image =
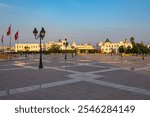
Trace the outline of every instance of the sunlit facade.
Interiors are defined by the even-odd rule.
[[[15,44],[14,48],[15,50],[15,52],[19,52],[19,51],[23,52],[27,51],[32,52],[39,52],[40,48],[40,45],[35,43],[34,44],[32,43],[18,43],[20,44]],[[42,47],[43,49],[43,45],[42,43]]]
[[[52,47],[52,45],[55,45],[53,44],[58,45],[60,46],[60,50],[74,50],[78,51],[79,54],[80,52],[80,50],[88,50],[86,51],[91,50],[95,50],[95,47],[89,44],[76,44],[76,42],[70,43],[69,43],[66,48],[65,44],[65,40],[61,40],[63,41],[55,42],[49,42],[44,44],[43,47],[44,45],[44,50],[46,50],[46,51]]]
[[[90,51],[96,50],[96,49],[93,45],[89,44],[77,44],[73,43],[74,46],[78,54],[83,53],[81,52],[86,53],[88,53]]]
[[[64,40],[60,40],[57,42],[51,41],[47,43],[43,44],[43,48],[46,52],[48,50],[53,46],[51,45],[56,45],[60,46],[60,50],[71,50],[72,49],[71,44],[68,44],[66,48],[65,43],[67,42]]]
[[[150,48],[150,44],[146,46],[148,47],[149,48]]]
[[[89,44],[76,44],[75,42],[71,43],[66,46],[65,45],[65,41],[51,42],[53,41],[47,43],[43,44],[42,43],[42,48],[44,51],[48,51],[52,46],[52,45],[56,44],[54,45],[58,45],[60,46],[60,50],[76,50],[79,54],[82,50],[87,51],[86,53],[88,53],[89,50],[95,50],[95,47],[93,45]],[[40,45],[39,44],[23,43],[17,43],[19,44],[15,44],[14,48],[13,46],[15,52],[23,52],[27,51],[32,52],[39,52],[40,48]]]
[[[81,51],[85,51],[85,53],[88,53],[88,51],[97,49],[92,45],[90,44],[78,44],[75,42],[68,44],[67,48],[64,43],[66,42],[64,41],[60,41],[60,40],[57,42],[51,42],[53,41],[43,44],[42,43],[42,48],[44,51],[48,51],[52,46],[52,45],[56,44],[54,45],[58,45],[60,46],[60,50],[75,50],[79,53],[81,53]],[[120,46],[123,46],[127,48],[127,47],[131,47],[132,49],[132,44],[129,42],[125,41],[122,41],[114,43],[110,42],[99,42],[98,44],[98,48],[101,52],[102,53],[111,53],[112,51],[116,53],[118,53],[118,50]],[[20,44],[15,44],[14,49],[15,52],[23,51],[24,53],[24,51],[35,52],[39,52],[40,48],[40,45],[35,43],[34,44],[32,43],[18,43]],[[146,45],[149,47],[150,49],[150,45]]]
[[[110,42],[106,42],[102,43],[104,42],[99,42],[98,45],[98,47],[102,54],[103,53],[112,53],[112,51],[116,53],[118,53],[118,50],[120,46],[123,46],[127,48],[127,47],[131,47],[132,49],[132,44],[129,42],[125,41],[121,41],[119,42],[114,43]]]
[[[0,46],[0,52],[10,52],[10,47],[6,46]],[[12,47],[12,49],[13,49],[13,48]]]

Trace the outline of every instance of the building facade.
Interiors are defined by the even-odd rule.
[[[10,52],[10,47],[6,46],[0,46],[0,53],[3,53]],[[12,47],[11,49],[13,49]]]
[[[39,52],[40,50],[40,44],[32,43],[17,43],[19,44],[15,44],[14,48],[15,52],[20,52],[18,51],[23,52],[27,52],[25,51],[34,52]],[[42,43],[42,47],[43,49],[43,45]]]
[[[51,48],[53,44],[58,45],[60,46],[60,50],[74,50],[78,51],[79,54],[80,52],[80,51],[84,50],[88,51],[91,50],[95,50],[95,47],[89,44],[76,44],[76,42],[70,43],[66,46],[65,45],[66,41],[65,43],[65,40],[61,40],[63,41],[55,42],[49,42],[44,44],[44,50],[46,50],[46,51]]]
[[[97,50],[96,49],[93,45],[89,44],[77,44],[73,43],[73,45],[79,55],[81,53],[86,53],[86,54],[90,52],[91,51]]]
[[[146,46],[148,47],[149,48],[150,48],[150,44]]]
[[[82,52],[85,51],[84,53],[88,53],[88,51],[93,50],[95,50],[95,47],[93,45],[89,44],[76,44],[75,42],[71,43],[66,46],[65,45],[66,41],[64,40],[65,41],[51,42],[53,41],[43,44],[42,45],[42,50],[44,51],[48,51],[52,46],[52,45],[56,44],[54,45],[58,45],[60,46],[60,50],[75,50],[79,53],[83,53]],[[15,52],[27,52],[25,51],[32,52],[39,52],[40,50],[40,46],[39,44],[35,44],[34,42],[34,44],[28,43],[17,43],[19,44],[15,44],[14,48],[13,46]]]
[[[99,42],[98,45],[98,49],[99,49],[101,53],[113,53],[111,52],[115,53],[118,53],[118,50],[120,46],[123,46],[127,48],[127,47],[131,47],[132,49],[132,45],[129,41],[128,43],[126,39],[125,41],[121,41],[117,43],[118,42],[114,43],[110,42],[106,42],[102,43],[104,42]]]

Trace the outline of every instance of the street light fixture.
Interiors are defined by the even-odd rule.
[[[43,40],[45,36],[46,31],[45,31],[43,27],[42,28],[38,36],[38,32],[36,28],[34,28],[33,34],[34,34],[36,41],[39,37],[40,39],[40,56],[39,65],[39,69],[43,69],[42,56],[42,51],[41,40]]]

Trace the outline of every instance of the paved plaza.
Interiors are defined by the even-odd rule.
[[[141,56],[136,56],[122,57],[115,55],[114,56],[108,55],[79,55],[72,58],[72,56],[68,54],[68,58],[65,62],[64,55],[43,55],[43,63],[44,69],[38,69],[39,59],[39,55],[28,55],[28,58],[24,59],[25,58],[15,60],[7,61],[0,61],[0,99],[3,100],[49,100],[108,100],[142,100],[150,100],[150,56],[145,57],[145,60],[142,60]]]

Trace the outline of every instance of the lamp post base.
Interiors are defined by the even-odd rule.
[[[67,60],[67,55],[65,53],[65,60]]]
[[[39,69],[43,69],[42,57],[42,53],[40,53],[40,58],[39,65]]]
[[[39,69],[43,69],[43,65],[39,65]]]

